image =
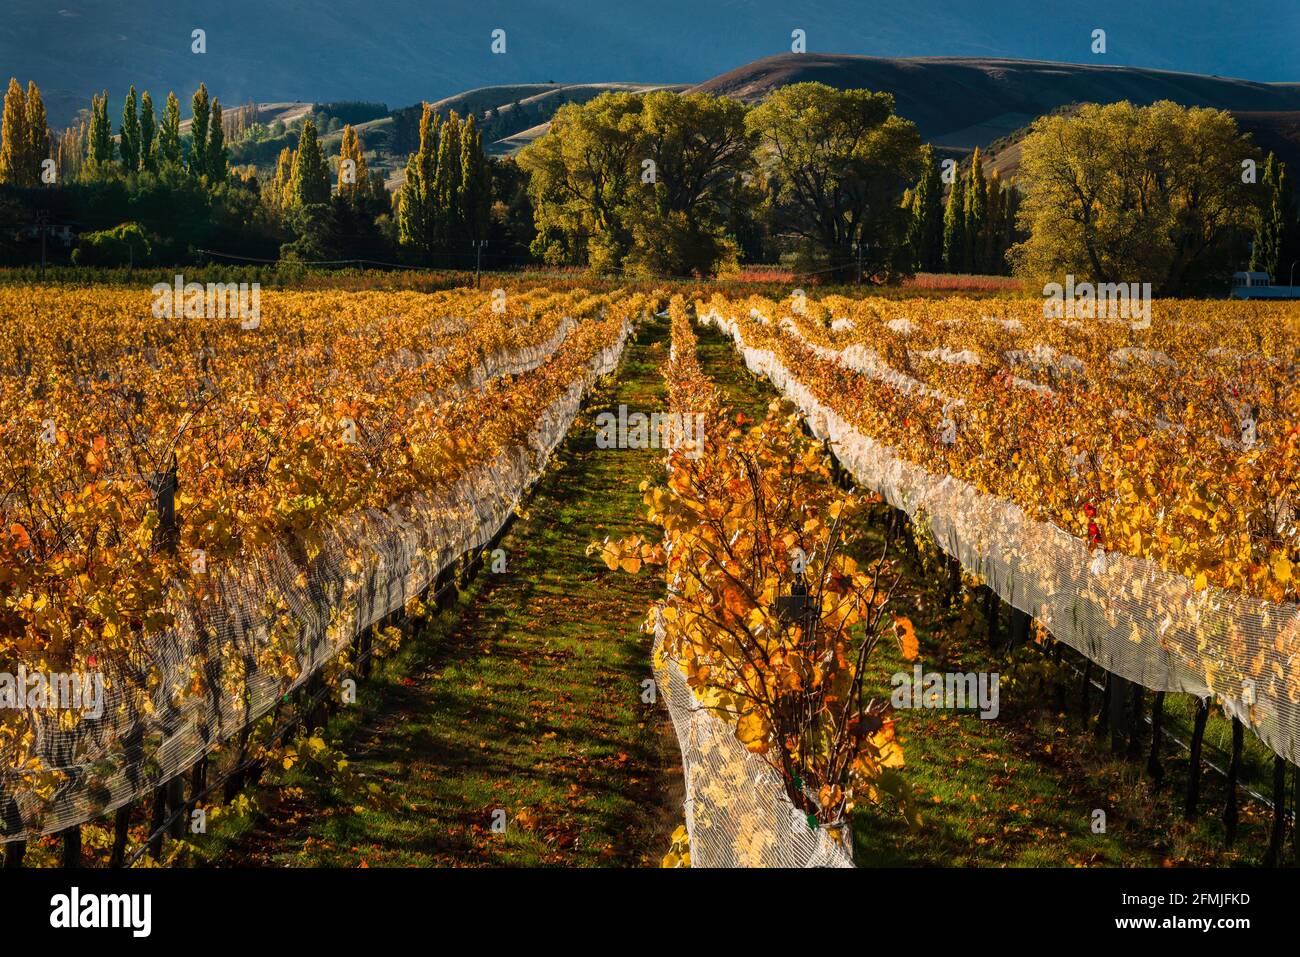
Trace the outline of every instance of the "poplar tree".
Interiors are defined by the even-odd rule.
[[[159,127],[158,136],[157,159],[159,168],[166,164],[180,165],[182,160],[182,150],[180,132],[180,115],[179,101],[173,92],[169,90],[162,122]]]
[[[28,161],[32,179],[32,185],[40,185],[41,163],[50,157],[50,141],[48,123],[44,105],[38,88],[34,82],[29,80],[26,95],[26,131],[28,139]]]
[[[987,215],[981,238],[981,256],[984,272],[998,274],[1002,268],[1000,242],[1003,231],[1003,218],[1005,214],[1005,192],[1002,187],[999,173],[995,168],[988,181],[987,206]]]
[[[1010,180],[1005,186],[1003,203],[1004,207],[1002,230],[999,239],[999,259],[1004,274],[1010,272],[1011,268],[1007,258],[1007,254],[1017,240],[1017,218],[1019,198],[1020,194]]]
[[[417,151],[409,155],[406,170],[406,179],[397,197],[397,218],[400,244],[424,255],[430,255],[433,249],[434,187],[438,164],[439,124],[437,114],[428,103],[424,103],[420,123],[419,145]]]
[[[140,126],[138,114],[137,95],[135,87],[131,85],[124,104],[120,134],[119,145],[123,166],[128,173],[136,171],[140,164]]]
[[[3,119],[0,123],[0,183],[18,186],[30,185],[27,181],[28,171],[25,164],[30,142],[27,130],[27,115],[25,95],[16,78],[11,78],[4,100]]]
[[[222,108],[219,100],[213,98],[210,119],[210,132],[205,154],[209,179],[214,185],[225,181],[228,174],[228,159],[224,139],[224,130]]]
[[[156,131],[156,124],[153,103],[149,92],[145,90],[141,99],[140,122],[140,162],[141,168],[152,171],[156,169],[154,150],[154,143]]]
[[[483,151],[481,134],[476,125],[472,115],[467,120],[461,133],[460,178],[460,193],[457,205],[460,209],[467,238],[476,241],[486,238],[490,219],[491,201],[491,170],[486,156]]]
[[[460,162],[461,121],[455,111],[451,111],[447,121],[443,124],[439,138],[437,166],[434,178],[433,197],[434,241],[446,248],[451,238],[460,234],[463,226],[457,202],[460,192],[461,169]]]
[[[1295,202],[1291,178],[1285,162],[1277,161],[1276,186],[1273,204],[1277,221],[1278,276],[1274,280],[1279,284],[1289,284],[1292,279],[1291,267],[1300,259],[1300,219]],[[1300,265],[1295,266],[1300,272]]]
[[[981,272],[985,266],[982,257],[982,238],[987,216],[987,184],[983,173],[980,149],[976,147],[973,154],[964,199],[964,215],[965,239],[963,254],[964,271],[968,273]]]
[[[114,154],[114,144],[107,114],[108,95],[106,89],[98,96],[92,98],[92,112],[89,136],[90,168],[92,172],[100,172],[113,162]]]
[[[284,208],[290,204],[289,188],[291,183],[294,160],[294,150],[286,146],[281,151],[278,157],[276,168],[270,187],[270,198],[272,205],[278,208]]]
[[[74,182],[79,178],[86,162],[88,126],[83,122],[66,129],[57,139],[56,160],[60,182]]]
[[[943,257],[945,268],[948,272],[961,272],[965,256],[964,246],[966,233],[964,213],[965,205],[965,179],[958,175],[950,188],[944,215],[943,228]]]
[[[353,126],[349,124],[344,127],[342,136],[339,159],[337,185],[338,194],[351,202],[356,202],[358,198],[368,196],[371,191],[370,180],[362,145],[358,135]],[[349,160],[353,163],[353,174],[351,182],[347,182],[346,165]]]
[[[944,221],[943,190],[940,171],[931,146],[927,144],[922,147],[922,171],[916,189],[912,195],[908,242],[913,252],[915,268],[925,271],[934,271],[943,267]]]
[[[210,103],[205,84],[201,83],[192,100],[191,147],[189,159],[189,168],[192,175],[199,176],[208,172],[207,152],[210,114]]]
[[[317,135],[317,128],[311,119],[304,119],[297,148],[294,157],[290,186],[291,205],[298,207],[328,202],[330,194],[327,164]]]

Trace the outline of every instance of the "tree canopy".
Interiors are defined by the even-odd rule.
[[[1262,190],[1243,181],[1243,162],[1258,153],[1226,111],[1183,107],[1165,100],[1145,108],[1126,102],[1083,106],[1076,115],[1039,118],[1023,142],[1018,185],[1023,195],[1018,221],[1030,237],[1010,252],[1018,273],[1033,281],[1062,281],[1067,274],[1091,282],[1150,282],[1159,295],[1222,287],[1244,246],[1245,230],[1251,225]]]
[[[895,115],[893,95],[862,90],[837,90],[820,83],[799,83],[780,88],[748,115],[748,126],[759,139],[759,162],[771,184],[774,227],[801,238],[805,249],[833,275],[852,276],[859,256],[866,274],[889,274],[904,266],[898,255],[909,217],[898,201],[905,186],[916,181],[921,171],[921,139],[914,124]]]

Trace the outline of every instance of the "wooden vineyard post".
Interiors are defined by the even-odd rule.
[[[1141,735],[1143,720],[1144,689],[1142,685],[1136,682],[1132,682],[1132,691],[1131,706],[1129,718],[1129,736],[1126,758],[1135,761],[1139,758],[1141,750]]]
[[[208,761],[208,755],[204,754],[192,768],[190,788],[190,800],[187,805],[187,817],[189,817],[195,809],[200,796],[206,788]]]
[[[1085,658],[1082,674],[1080,691],[1081,703],[1081,712],[1085,728],[1091,716],[1090,701],[1092,660]]]
[[[1275,756],[1274,761],[1273,788],[1272,797],[1274,812],[1269,846],[1264,861],[1265,867],[1276,867],[1280,866],[1284,841],[1287,796],[1286,791],[1286,762],[1281,756]]]
[[[1111,715],[1111,698],[1114,686],[1114,676],[1107,670],[1105,677],[1101,706],[1098,715],[1098,721],[1093,733],[1098,740],[1108,735]]]
[[[238,749],[235,759],[235,768],[226,778],[223,790],[223,802],[228,803],[236,797],[243,786],[245,774],[244,763],[246,756],[249,729],[246,724],[240,731]]]
[[[1111,739],[1111,754],[1121,755],[1125,748],[1124,734],[1127,728],[1126,701],[1129,681],[1115,674],[1109,676],[1109,693],[1107,705],[1109,712],[1109,727]]]
[[[957,607],[959,603],[961,590],[961,563],[956,557],[949,555],[946,562],[948,577],[946,593],[946,604],[951,608]]]
[[[1199,800],[1200,764],[1201,750],[1206,723],[1208,719],[1210,707],[1209,698],[1198,700],[1190,746],[1189,765],[1189,776],[1184,813],[1185,820],[1192,821],[1195,817]]]
[[[444,610],[455,603],[457,590],[456,585],[456,565],[453,561],[439,574],[435,580],[436,609]]]
[[[149,846],[150,852],[156,861],[160,861],[164,839],[164,826],[166,818],[167,792],[167,785],[160,785],[154,789],[154,800],[150,825],[150,835]]]
[[[1165,692],[1161,690],[1155,694],[1152,706],[1152,737],[1146,769],[1156,786],[1160,786],[1163,780],[1163,768],[1159,757],[1162,732],[1163,711]]]
[[[997,646],[999,619],[1001,607],[1001,601],[995,590],[990,586],[986,585],[985,604],[984,608],[987,625],[987,644],[991,647]]]
[[[1057,714],[1064,716],[1067,710],[1067,688],[1063,673],[1063,647],[1061,641],[1054,641],[1051,655],[1054,666],[1055,705],[1054,709]]]
[[[169,469],[161,473],[155,473],[150,483],[154,498],[154,505],[159,517],[159,524],[155,531],[154,540],[154,549],[175,556],[179,543],[179,528],[176,520],[175,503],[175,496],[178,486],[178,475],[176,459],[173,455]]]
[[[187,806],[184,797],[184,782],[183,775],[178,772],[167,784],[167,805],[168,813],[171,819],[168,833],[174,839],[184,838],[186,813]]]
[[[65,829],[61,832],[63,841],[62,848],[61,866],[65,868],[76,868],[81,866],[82,836],[79,824]]]
[[[114,869],[121,868],[124,862],[131,814],[131,805],[127,804],[116,811],[114,819],[114,837],[109,866]]]
[[[21,868],[25,854],[26,846],[26,841],[21,840],[9,842],[5,845],[5,857],[4,868],[11,869]]]
[[[373,625],[362,630],[358,646],[359,672],[363,679],[367,679],[371,676],[373,658],[372,653],[372,647]]]
[[[1030,634],[1031,616],[1013,605],[1011,609],[1011,625],[1008,646],[1009,650],[1028,642]]]
[[[1241,765],[1244,727],[1238,718],[1234,717],[1232,721],[1232,751],[1227,776],[1227,793],[1224,813],[1225,839],[1227,846],[1231,847],[1235,841],[1238,824],[1238,809],[1237,788]]]

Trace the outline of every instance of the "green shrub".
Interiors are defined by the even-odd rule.
[[[136,223],[123,223],[110,229],[83,234],[78,239],[77,245],[72,254],[72,262],[76,265],[111,267],[132,265],[141,266],[147,264],[153,248],[143,229]]]

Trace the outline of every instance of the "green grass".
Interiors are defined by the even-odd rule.
[[[380,866],[499,865],[637,865],[657,863],[681,814],[679,758],[662,707],[641,703],[641,681],[650,676],[649,637],[638,630],[649,605],[663,589],[652,570],[635,576],[612,572],[584,551],[591,540],[654,532],[644,521],[639,482],[658,473],[660,452],[652,450],[599,450],[594,445],[593,415],[624,403],[633,411],[662,408],[661,364],[666,327],[659,323],[643,327],[615,380],[598,387],[521,516],[500,544],[508,556],[505,574],[481,573],[457,604],[419,632],[373,680],[360,684],[360,702],[329,728],[356,773],[380,787],[381,800],[354,806],[331,780],[290,773],[266,790],[261,821],[232,844],[221,860],[232,864]],[[507,819],[504,835],[491,829],[498,808]]]

